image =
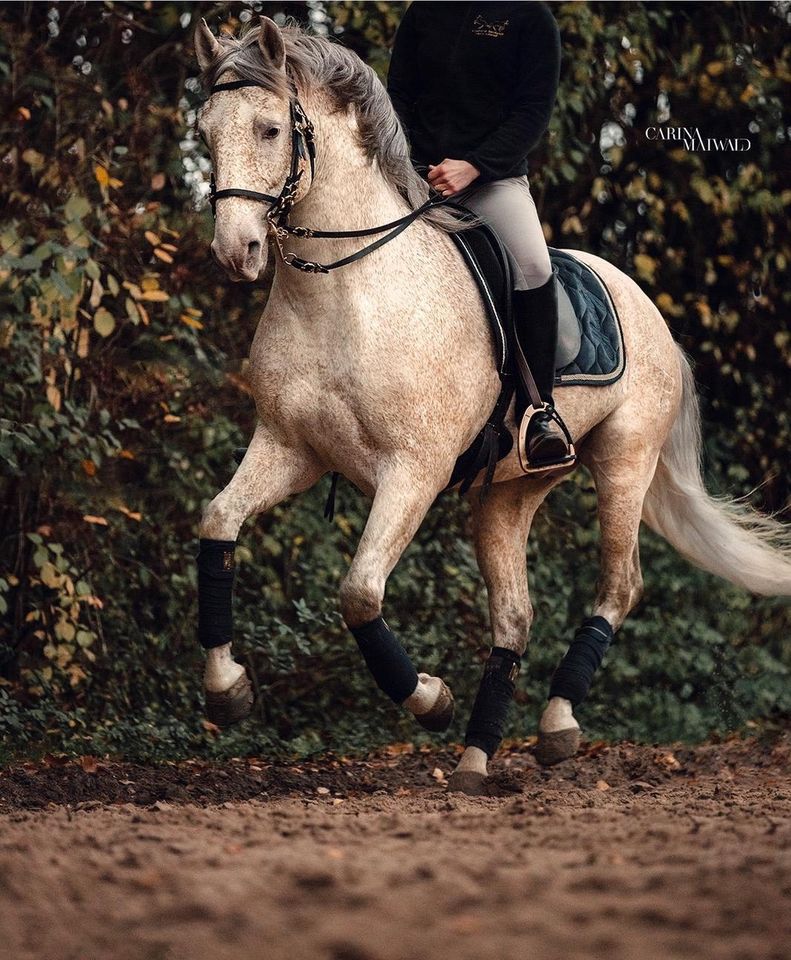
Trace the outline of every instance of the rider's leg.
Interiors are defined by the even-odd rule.
[[[555,280],[539,217],[530,190],[526,176],[495,181],[471,188],[459,195],[458,200],[492,225],[510,252],[514,263],[514,320],[518,341],[542,401],[552,406],[558,321]],[[525,455],[530,465],[553,466],[567,465],[570,460],[569,444],[564,432],[548,414],[540,413],[532,417],[528,425]],[[528,404],[530,391],[523,381],[523,390],[518,392],[516,412],[519,424]]]

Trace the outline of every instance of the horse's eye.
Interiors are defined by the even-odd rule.
[[[275,139],[278,135],[280,131],[278,127],[269,127],[264,129],[263,133],[263,137],[270,140]]]

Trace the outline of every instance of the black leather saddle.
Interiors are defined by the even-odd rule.
[[[513,437],[503,422],[515,388],[515,371],[512,365],[513,322],[511,304],[513,273],[510,255],[494,230],[486,222],[451,235],[476,281],[485,305],[493,341],[495,360],[502,384],[500,396],[488,421],[471,445],[458,459],[448,487],[461,483],[460,492],[464,494],[481,471],[485,469],[484,488],[490,483],[496,462],[506,456],[513,445]],[[549,248],[553,270],[556,276],[559,314],[555,384],[560,387],[573,385],[606,386],[622,377],[625,367],[625,353],[620,322],[613,302],[603,282],[592,268],[575,257],[572,252]]]

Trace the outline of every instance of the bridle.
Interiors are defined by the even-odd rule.
[[[290,99],[291,149],[290,169],[280,192],[277,196],[257,191],[234,187],[217,190],[214,174],[211,175],[209,201],[215,218],[217,201],[225,198],[238,197],[270,204],[265,216],[267,226],[272,232],[283,262],[306,273],[326,273],[360,259],[392,240],[412,223],[430,209],[447,201],[440,195],[432,196],[420,206],[401,218],[379,226],[349,231],[327,231],[292,225],[288,221],[304,171],[302,160],[308,159],[312,184],[315,174],[316,149],[313,125],[295,95]],[[372,236],[383,233],[387,234],[350,255],[328,264],[305,260],[283,249],[282,243],[289,236],[300,238],[334,239]],[[214,85],[208,94],[247,87],[263,87],[255,81],[238,80]]]

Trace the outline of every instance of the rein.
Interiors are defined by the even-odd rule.
[[[225,198],[238,197],[271,204],[264,217],[272,231],[283,262],[303,272],[324,274],[361,259],[393,239],[427,211],[446,202],[443,196],[431,197],[420,206],[402,217],[388,223],[374,227],[347,231],[316,230],[308,227],[291,225],[288,220],[303,173],[300,161],[308,158],[312,182],[314,178],[316,150],[313,124],[307,116],[296,96],[289,101],[292,133],[290,171],[278,196],[236,187],[217,189],[214,174],[211,175],[209,201],[215,218],[217,201]],[[297,238],[335,239],[371,236],[382,233],[386,235],[347,256],[328,264],[306,260],[283,250],[282,242],[289,236]],[[217,92],[263,86],[253,81],[240,80],[213,85],[209,97]]]

